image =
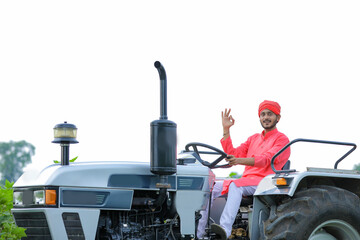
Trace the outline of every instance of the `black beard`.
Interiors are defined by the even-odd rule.
[[[262,121],[261,123],[262,127],[266,130],[274,128],[277,124],[278,122],[278,120],[277,120],[275,121],[274,121],[272,125],[265,127],[263,123]]]

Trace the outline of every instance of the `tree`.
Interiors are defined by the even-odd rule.
[[[353,168],[353,170],[355,170],[360,171],[360,162],[359,164],[355,164]]]
[[[7,142],[0,142],[0,171],[1,177],[0,184],[4,185],[6,179],[11,182],[15,182],[19,178],[23,172],[23,168],[29,163],[31,162],[31,158],[35,153],[35,147],[31,144],[23,140],[17,142],[13,141]]]

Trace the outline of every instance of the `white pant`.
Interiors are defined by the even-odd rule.
[[[220,224],[225,230],[228,238],[231,235],[232,227],[240,205],[242,198],[242,196],[246,196],[253,195],[255,191],[257,186],[249,186],[237,187],[234,183],[230,183],[229,190],[227,200],[220,219]],[[199,222],[197,232],[197,236],[200,240],[204,235],[208,217],[208,203],[205,210],[201,211],[202,216]],[[220,196],[223,188],[223,181],[217,181],[214,186],[212,193],[211,206],[214,199]]]

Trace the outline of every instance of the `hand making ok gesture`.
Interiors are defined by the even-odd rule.
[[[235,120],[232,116],[231,114],[230,116],[231,109],[227,110],[226,108],[224,113],[222,110],[222,123],[224,131],[224,133],[228,132],[231,126],[233,126],[235,122]]]

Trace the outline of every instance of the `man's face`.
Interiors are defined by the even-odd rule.
[[[271,111],[267,109],[264,109],[260,114],[260,122],[263,128],[267,130],[271,130],[275,129],[276,125],[280,119],[280,115],[277,115],[275,114]]]

